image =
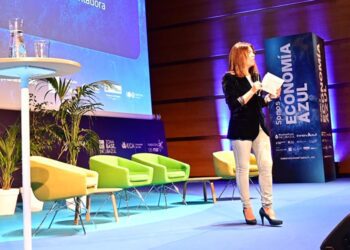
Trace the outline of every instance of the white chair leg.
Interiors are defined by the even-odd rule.
[[[236,187],[236,184],[234,180],[232,180],[233,189],[232,194],[232,201],[234,199],[234,195]]]
[[[79,218],[84,234],[85,236],[86,234],[86,232],[83,220],[81,214],[81,202],[82,204],[80,197],[75,197],[74,200],[76,204],[77,209],[78,207],[78,212],[77,210]]]
[[[56,201],[55,200],[53,204],[47,213],[45,215],[43,219],[37,228],[34,232],[33,235],[35,236],[37,234],[41,227],[44,222],[49,214],[53,211],[54,211],[54,209],[57,205],[58,202]],[[52,223],[51,221],[50,226]]]
[[[164,185],[162,185],[158,188],[159,192],[158,205],[159,206],[160,206],[160,202],[162,193],[163,193]]]
[[[52,218],[50,223],[48,229],[50,229],[54,221],[57,214],[60,209],[67,208],[66,201],[64,200],[60,200],[58,201],[54,201],[54,203],[46,214],[41,222],[33,234],[35,237],[39,231],[42,225],[47,218],[47,217],[50,213],[54,212],[53,218]],[[74,197],[74,202],[79,209],[78,214],[81,225],[83,229],[84,235],[86,235],[86,231],[85,228],[81,215],[80,204],[82,204],[80,197],[76,197],[75,199]]]
[[[143,203],[144,205],[147,209],[148,211],[149,209],[149,208],[146,203],[141,193],[135,188],[134,189],[134,190],[138,197],[141,201],[140,204]],[[137,206],[140,207],[140,206],[141,205]]]

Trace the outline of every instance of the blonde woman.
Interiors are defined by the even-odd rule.
[[[255,60],[255,51],[251,44],[244,42],[237,42],[231,49],[229,56],[229,71],[224,75],[222,83],[226,101],[231,113],[227,137],[230,138],[236,163],[236,177],[243,207],[243,213],[247,224],[254,225],[257,223],[250,201],[249,186],[249,165],[251,150],[255,154],[259,170],[259,183],[261,191],[261,200],[262,206],[259,212],[263,225],[265,217],[268,220],[269,224],[274,226],[283,224],[282,220],[277,220],[272,206],[272,165],[271,148],[269,134],[265,124],[262,107],[266,106],[272,100],[278,98],[280,94],[280,90],[274,95],[264,93],[261,89],[258,70]]]

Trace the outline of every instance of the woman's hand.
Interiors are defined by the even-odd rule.
[[[269,94],[269,97],[272,99],[276,99],[280,97],[281,93],[281,88],[279,88],[278,90],[277,88],[276,94]]]
[[[251,91],[252,90],[254,94],[258,91],[261,90],[262,86],[261,82],[259,81],[257,81],[253,83],[252,87]]]

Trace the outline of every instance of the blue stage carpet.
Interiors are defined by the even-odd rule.
[[[147,197],[148,211],[145,207],[137,208],[138,200],[134,199],[128,215],[123,202],[119,211],[120,221],[117,225],[114,221],[112,206],[109,200],[105,203],[96,217],[92,217],[94,221],[86,226],[88,235],[84,236],[80,226],[72,226],[72,211],[60,211],[51,229],[46,230],[49,220],[37,236],[33,237],[33,249],[63,249],[86,250],[99,249],[104,250],[117,249],[260,249],[272,250],[277,249],[294,249],[303,250],[318,249],[324,239],[329,233],[350,211],[350,180],[344,178],[332,182],[315,184],[274,184],[274,191],[275,209],[279,218],[284,220],[283,227],[262,226],[258,217],[258,225],[249,226],[244,223],[241,204],[236,192],[234,201],[230,199],[231,189],[224,193],[224,197],[215,204],[210,201],[206,204],[202,199],[202,186],[197,183],[189,184],[188,189],[187,206],[182,205],[180,196],[176,194],[168,194],[168,210],[157,206],[158,196],[154,193]],[[0,216],[0,250],[17,250],[23,248],[22,233],[22,214],[19,207],[14,216]],[[260,206],[259,195],[255,189],[251,187],[252,202],[257,217]],[[95,196],[93,200],[93,211],[97,210],[103,202],[105,197]],[[37,226],[45,212],[33,213],[33,229]],[[215,186],[218,195],[224,187],[225,182],[216,182]]]

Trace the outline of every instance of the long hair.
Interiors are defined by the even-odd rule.
[[[230,51],[229,56],[229,71],[238,76],[239,77],[244,77],[246,72],[243,71],[245,71],[245,67],[249,53],[249,48],[251,48],[254,52],[254,48],[251,43],[243,42],[237,42],[237,43],[233,45]],[[253,79],[258,77],[258,69],[256,63],[253,66],[248,69],[248,73],[250,73],[252,77],[253,80],[257,80],[258,79]]]

